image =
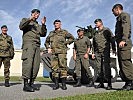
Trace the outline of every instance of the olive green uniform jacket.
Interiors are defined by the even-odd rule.
[[[84,68],[86,71],[89,78],[92,78],[92,74],[89,68],[90,67],[89,62],[89,58],[87,59],[84,58],[84,56],[87,52],[88,48],[90,48],[90,41],[88,37],[84,36],[81,38],[77,38],[74,42],[74,48],[76,52],[76,57],[75,66],[75,70],[77,78],[81,78],[81,68]]]
[[[45,43],[46,49],[51,48],[52,50],[52,59],[51,64],[53,72],[52,75],[53,73],[53,77],[59,77],[59,73],[61,78],[66,77],[67,77],[67,60],[66,56],[67,52],[68,47],[67,49],[67,44],[71,44],[74,40],[74,39],[73,35],[68,32],[67,30],[62,29],[59,31],[51,31],[46,39]]]
[[[130,15],[128,13],[124,12],[123,12],[117,17],[116,21],[117,20],[115,28],[115,35],[117,44],[118,58],[119,65],[120,69],[120,73],[121,77],[123,80],[124,81],[133,80],[133,66],[131,60],[131,50],[132,46],[131,35],[131,24]],[[120,48],[119,45],[119,44],[121,41],[125,41],[126,43],[124,47]]]
[[[40,58],[40,43],[41,45],[40,37],[44,37],[46,36],[47,28],[46,30],[46,25],[39,25],[37,21],[32,21],[28,18],[23,18],[20,23],[19,27],[23,32],[22,40],[23,38],[22,48],[23,50],[21,59],[23,60],[22,65],[22,77],[24,78],[31,79],[29,78],[35,79],[39,70]]]
[[[103,78],[104,75],[107,79],[111,79],[111,75],[110,60],[110,54],[111,44],[112,46],[112,50],[116,51],[115,50],[115,40],[113,34],[109,28],[105,27],[104,26],[102,30],[98,30],[93,39],[93,47],[92,45],[93,52],[95,55],[95,60],[96,64],[95,62],[96,66],[95,66],[97,73],[98,71],[98,77]],[[105,75],[103,72],[103,66],[105,70]]]
[[[4,36],[1,32],[0,37],[0,69],[3,61],[4,67],[4,75],[5,79],[10,79],[9,75],[10,73],[10,69],[9,71],[10,65],[10,60],[13,59],[14,55],[14,48],[13,44],[12,37],[8,35],[6,35]]]

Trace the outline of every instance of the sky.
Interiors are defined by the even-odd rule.
[[[5,25],[9,26],[8,27],[8,34],[13,37],[14,47],[17,49],[21,49],[22,41],[22,31],[19,30],[19,24],[22,18],[29,18],[31,14],[31,10],[35,8],[39,9],[41,11],[40,16],[38,20],[39,23],[41,23],[41,17],[42,19],[44,15],[45,16],[47,17],[47,21],[46,23],[48,31],[47,34],[54,29],[53,22],[56,19],[60,19],[62,22],[62,28],[67,30],[76,37],[77,37],[77,35],[76,31],[78,28],[74,26],[78,26],[85,27],[91,24],[94,28],[94,20],[98,18],[102,19],[105,27],[109,27],[114,34],[116,19],[112,13],[112,9],[113,5],[117,3],[121,3],[123,5],[124,9],[124,11],[128,12],[131,16],[131,23],[133,23],[133,1],[131,0],[1,0],[0,5],[0,26]],[[42,37],[44,38],[41,38],[41,47],[44,47],[44,44],[46,37]],[[132,32],[133,30],[133,24],[132,26]],[[132,36],[132,41],[133,39],[133,34]]]

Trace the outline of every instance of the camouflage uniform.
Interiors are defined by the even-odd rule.
[[[5,80],[9,80],[11,78],[9,76],[10,72],[9,67],[10,69],[10,60],[13,59],[14,55],[14,48],[12,38],[11,36],[7,35],[4,36],[3,34],[0,34],[0,68],[2,64],[3,61],[4,67],[4,72]]]
[[[119,65],[120,69],[120,74],[123,80],[124,81],[133,80],[133,66],[131,60],[131,50],[132,46],[131,35],[131,26],[130,15],[128,13],[122,12],[117,18],[115,33],[116,40],[117,44],[118,58]],[[119,44],[121,41],[125,41],[126,43],[126,45],[125,46],[121,48],[120,46],[119,48]]]
[[[81,78],[81,66],[85,69],[90,79],[91,77],[92,79],[92,74],[89,68],[90,67],[89,62],[89,58],[87,59],[84,58],[84,56],[87,52],[87,49],[90,48],[90,41],[88,37],[84,36],[82,37],[84,38],[79,38],[75,40],[74,44],[74,48],[76,52],[76,58],[75,67],[76,65],[75,70],[77,78]]]
[[[22,77],[26,79],[35,79],[37,75],[39,70],[40,60],[40,37],[44,37],[46,36],[47,28],[46,30],[46,25],[39,25],[37,21],[32,21],[28,18],[23,18],[20,23],[19,27],[23,32],[23,37],[22,35],[23,40],[22,47],[23,50],[21,59],[23,60],[22,65]]]
[[[53,72],[52,73],[53,77],[58,77],[60,76],[62,78],[66,78],[67,76],[67,60],[66,56],[67,52],[67,44],[71,44],[73,42],[74,38],[69,32],[68,34],[68,31],[62,29],[59,31],[55,31],[55,30],[50,32],[50,33],[46,39],[45,45],[46,47],[46,49],[51,48],[52,50],[52,57],[51,64]]]
[[[98,72],[98,76],[102,79],[103,79],[103,69],[105,69],[105,76],[107,80],[110,79],[111,81],[111,75],[110,60],[110,43],[112,43],[112,48],[115,52],[115,41],[113,37],[113,35],[109,28],[106,28],[104,26],[102,30],[98,30],[93,39],[93,53],[95,54],[96,70]],[[102,63],[103,61],[103,65]]]

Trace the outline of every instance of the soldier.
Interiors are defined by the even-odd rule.
[[[98,76],[100,80],[100,84],[95,87],[98,88],[104,88],[104,76],[105,76],[106,79],[108,83],[107,89],[110,90],[112,88],[111,79],[111,74],[110,59],[110,42],[112,45],[112,49],[114,53],[115,51],[115,41],[113,37],[113,35],[110,29],[103,26],[103,23],[101,19],[96,19],[94,22],[97,29],[98,27],[98,29],[93,39],[93,46],[92,59],[95,59],[96,65],[96,71],[98,72]],[[104,75],[103,70],[104,68],[105,72],[104,70],[105,74],[106,75]]]
[[[121,88],[125,90],[129,90],[131,89],[131,85],[133,78],[133,66],[131,60],[131,50],[132,46],[131,35],[131,24],[130,15],[128,13],[124,12],[123,11],[123,6],[120,4],[115,4],[112,9],[113,14],[117,17],[116,20],[117,20],[115,28],[115,34],[117,45],[117,49],[118,59],[120,70],[120,75],[122,79],[125,83],[125,85]]]
[[[89,55],[88,57],[90,50],[90,41],[88,37],[84,36],[84,31],[83,29],[79,29],[77,30],[78,36],[79,37],[75,40],[74,44],[73,57],[73,58],[75,61],[75,68],[76,74],[77,84],[74,85],[74,87],[80,87],[81,85],[81,68],[83,67],[86,71],[89,78],[90,82],[88,85],[88,87],[94,86],[93,85],[93,79],[92,74],[89,68],[90,67],[89,62]]]
[[[5,83],[5,87],[9,87],[10,86],[9,82],[10,76],[9,77],[10,73],[10,69],[9,71],[10,67],[10,60],[13,59],[14,55],[14,48],[13,44],[12,37],[7,34],[8,29],[6,25],[3,25],[1,28],[2,33],[0,35],[0,68],[1,66],[3,61],[4,67],[4,71]]]
[[[39,88],[34,86],[34,80],[35,80],[39,70],[40,60],[40,37],[45,37],[46,35],[47,30],[46,27],[45,23],[46,21],[46,17],[43,18],[41,22],[42,24],[43,25],[39,25],[37,21],[38,18],[40,14],[40,10],[36,9],[34,9],[31,12],[31,14],[30,18],[23,18],[20,23],[19,27],[23,32],[23,37],[22,35],[23,41],[22,46],[23,52],[22,50],[22,55],[21,59],[23,60],[22,65],[22,77],[24,80],[24,84],[23,91],[32,92],[34,92],[34,90],[39,90]],[[29,84],[28,82],[29,79]]]
[[[55,90],[59,88],[59,78],[61,78],[62,84],[62,89],[65,90],[67,89],[66,85],[67,69],[66,70],[67,66],[67,60],[66,56],[67,52],[67,44],[71,44],[74,40],[74,38],[70,33],[69,34],[67,30],[61,29],[61,21],[59,20],[55,20],[53,24],[54,24],[55,30],[51,31],[47,38],[46,37],[45,45],[47,50],[48,48],[48,52],[51,53],[52,53],[52,58],[51,62],[52,70],[53,70],[52,74],[54,78],[55,86],[54,85],[53,90]]]

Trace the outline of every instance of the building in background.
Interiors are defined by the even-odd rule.
[[[22,74],[22,59],[21,61],[22,50],[15,50],[15,53],[14,58],[15,59],[11,60],[10,72],[10,76],[21,76]],[[40,65],[40,69],[38,75],[39,76],[43,76],[43,66],[41,62]],[[3,63],[0,70],[0,76],[4,76],[4,68]]]

